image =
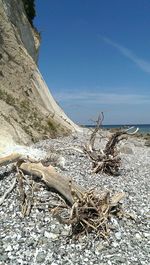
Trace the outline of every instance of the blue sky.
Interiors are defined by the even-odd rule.
[[[103,111],[105,116],[104,124],[115,124],[150,123],[150,0],[47,0],[36,0],[36,8],[37,16],[35,20],[35,25],[42,34],[42,39],[38,64],[41,72],[51,92],[56,100],[70,117],[76,122],[80,124],[90,124],[92,119],[96,119],[99,112]]]

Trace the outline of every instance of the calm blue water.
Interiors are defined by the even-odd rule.
[[[126,128],[131,126],[135,126],[136,129],[138,127],[139,128],[139,132],[142,133],[150,133],[150,124],[143,124],[137,125],[139,124],[134,124],[132,125],[103,125],[102,128],[110,129],[115,128],[122,128],[126,127]],[[86,127],[96,127],[93,125],[86,125]]]

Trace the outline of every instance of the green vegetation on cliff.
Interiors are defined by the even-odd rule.
[[[52,138],[56,138],[57,136],[68,135],[70,131],[66,128],[65,128],[60,124],[53,119],[50,115],[46,117],[39,113],[39,109],[35,106],[33,106],[32,101],[28,98],[21,99],[19,98],[15,98],[13,94],[9,93],[4,90],[0,88],[0,100],[2,100],[15,109],[18,114],[19,118],[12,116],[11,117],[13,119],[18,123],[19,123],[22,128],[31,138],[34,143],[40,139],[48,138],[48,137]],[[3,115],[8,122],[10,123],[10,117],[6,118],[6,115]],[[35,131],[36,133],[33,132]]]
[[[25,10],[29,21],[32,26],[33,26],[33,22],[35,15],[36,17],[35,4],[35,0],[22,0],[24,5]]]

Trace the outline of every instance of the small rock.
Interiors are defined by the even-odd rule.
[[[145,232],[143,233],[144,237],[149,238],[150,237],[150,233]]]
[[[29,239],[27,243],[27,245],[28,247],[34,245],[35,241],[34,239]]]
[[[8,258],[8,257],[5,253],[2,255],[0,255],[0,262],[6,261]],[[5,262],[5,264],[6,264],[6,263]]]
[[[116,233],[115,232],[115,236],[117,240],[121,240],[121,232],[120,231]]]
[[[14,246],[13,244],[13,248],[15,251],[19,249],[19,244],[15,244]]]
[[[46,217],[44,218],[45,222],[49,222],[50,220],[50,218],[48,217]],[[48,196],[49,198],[49,195]]]
[[[104,250],[104,246],[100,243],[96,246],[95,253],[96,255],[100,255],[98,254],[100,253],[103,248]]]
[[[118,244],[115,240],[112,244],[112,246],[116,248],[117,246],[118,248]]]
[[[126,265],[126,259],[124,257],[120,256],[116,258],[117,264],[120,263],[125,263]]]
[[[61,233],[62,236],[68,236],[68,232],[69,234],[68,230],[65,230],[65,228]]]
[[[108,261],[108,265],[112,265],[112,263],[109,259]]]
[[[127,146],[121,146],[120,148],[120,152],[126,154],[133,154],[134,153],[131,147]]]
[[[54,239],[58,238],[58,234],[56,234],[49,232],[45,231],[44,236],[50,239]]]
[[[37,263],[41,263],[44,262],[45,258],[45,253],[44,252],[40,252],[37,254],[36,261]]]
[[[137,240],[141,240],[142,238],[140,234],[136,233],[135,236],[135,237]]]
[[[12,251],[12,248],[9,244],[5,249],[6,252]]]

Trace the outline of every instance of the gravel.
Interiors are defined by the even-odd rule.
[[[119,191],[124,191],[126,196],[123,202],[124,211],[131,214],[135,217],[135,221],[130,219],[124,218],[120,220],[116,218],[111,218],[112,230],[108,240],[95,238],[94,234],[89,234],[88,236],[80,237],[78,241],[70,238],[70,227],[66,225],[60,224],[57,220],[53,218],[48,209],[48,198],[52,201],[57,199],[56,195],[40,185],[35,193],[36,199],[29,217],[22,217],[20,209],[19,193],[17,187],[11,192],[0,207],[0,265],[6,265],[47,264],[56,265],[63,264],[67,265],[74,264],[114,265],[118,264],[145,265],[150,264],[150,239],[149,220],[150,190],[149,186],[150,180],[150,151],[149,147],[144,146],[144,142],[141,139],[131,138],[123,142],[121,147],[125,152],[121,151],[120,155],[122,159],[122,163],[119,176],[108,176],[104,174],[93,174],[91,171],[91,165],[87,157],[71,148],[72,146],[79,147],[88,140],[87,130],[82,134],[74,134],[68,137],[42,141],[31,147],[30,150],[34,149],[34,156],[36,156],[35,149],[40,155],[50,150],[54,150],[64,157],[66,162],[63,168],[57,165],[56,169],[64,175],[70,176],[79,184],[87,188],[95,188],[98,192],[103,191],[110,190],[112,194]],[[0,168],[0,197],[6,191],[12,182],[15,174],[12,170],[11,165]],[[106,141],[105,137],[100,143],[102,147]],[[122,148],[122,146],[131,148],[129,154],[127,154],[128,148]],[[43,202],[39,203],[40,197]]]

